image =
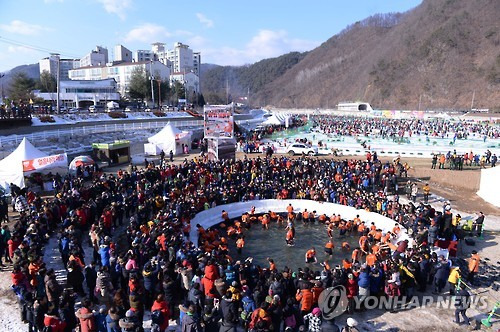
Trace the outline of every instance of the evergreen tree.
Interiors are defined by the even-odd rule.
[[[57,82],[56,80],[48,71],[44,70],[40,75],[40,79],[36,84],[38,89],[42,92],[56,92],[57,90]]]
[[[13,77],[12,82],[8,91],[10,99],[16,102],[20,101],[27,102],[31,98],[33,98],[32,90],[35,89],[36,83],[34,79],[30,78],[23,72],[17,72]]]
[[[150,81],[149,81],[145,70],[141,68],[135,68],[132,72],[130,81],[128,94],[130,99],[139,99],[143,101],[151,96],[150,89]]]

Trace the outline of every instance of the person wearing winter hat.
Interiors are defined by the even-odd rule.
[[[119,321],[119,326],[122,330],[123,331],[136,331],[137,327],[138,329],[141,324],[142,326],[142,321],[139,323],[134,311],[130,309],[126,311],[125,318],[121,318]]]
[[[304,316],[303,319],[306,324],[307,321],[308,325],[308,331],[311,332],[320,332],[322,323],[321,310],[317,307],[315,307],[312,311],[312,312]]]
[[[342,332],[359,332],[359,331],[355,326],[359,325],[358,324],[358,323],[354,318],[350,317],[347,320],[346,324],[347,324],[342,330]]]

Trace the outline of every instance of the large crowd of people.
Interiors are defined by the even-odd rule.
[[[436,137],[455,139],[466,139],[474,135],[478,138],[483,139],[489,138],[494,139],[500,138],[500,127],[494,124],[482,122],[469,122],[464,120],[460,121],[428,119],[393,119],[366,117],[338,116],[328,116],[323,115],[311,117],[321,132],[340,136],[352,136],[356,135],[380,137],[386,138],[421,136]]]
[[[277,157],[212,162],[200,157],[175,165],[166,161],[159,166],[149,164],[144,168],[130,167],[115,174],[104,174],[96,169],[90,176],[60,177],[55,180],[55,197],[43,199],[35,193],[13,190],[14,207],[19,213],[19,219],[11,228],[3,226],[0,256],[8,263],[12,262],[12,285],[20,301],[22,318],[29,326],[29,331],[71,331],[79,325],[80,331],[142,331],[145,317],[151,317],[153,331],[166,331],[171,320],[177,320],[183,331],[235,331],[242,328],[253,331],[340,331],[334,320],[323,320],[317,299],[323,289],[337,285],[345,286],[349,300],[348,314],[355,312],[354,299],[370,295],[394,298],[403,295],[411,297],[418,291],[424,292],[429,284],[436,293],[442,293],[448,281],[452,292],[457,279],[450,280],[450,261],[431,252],[438,238],[452,240],[458,237],[458,218],[451,213],[449,204],[440,212],[425,204],[400,204],[398,193],[399,159],[392,163],[379,161],[375,153],[364,160],[337,160]],[[392,231],[384,233],[366,220],[347,220],[332,211],[332,216],[308,214],[306,219],[330,230],[337,228],[347,235],[359,237],[359,246],[355,248],[324,246],[331,250],[352,250],[352,258],[335,267],[321,260],[319,264],[293,268],[280,265],[279,257],[270,258],[268,267],[255,265],[251,258],[246,258],[242,240],[253,222],[261,220],[250,211],[247,217],[232,222],[224,215],[220,218],[240,230],[234,234],[228,234],[228,228],[214,227],[206,229],[198,225],[199,243],[190,242],[191,220],[196,213],[223,204],[262,199],[306,199],[336,203],[379,213],[398,222]],[[50,263],[44,259],[44,245],[58,239],[65,283],[61,283]],[[305,214],[293,209],[282,214],[274,213],[290,227]],[[398,237],[401,227],[406,227],[414,242],[412,247],[408,241],[391,242]],[[478,270],[479,258],[476,253],[470,266],[470,279]],[[356,320],[349,319],[346,331],[355,331]],[[229,255],[229,247],[238,246],[238,257]],[[91,256],[84,253],[90,247]]]

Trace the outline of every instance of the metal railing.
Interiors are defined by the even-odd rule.
[[[97,125],[93,125],[77,127],[72,127],[65,129],[49,130],[28,134],[18,135],[0,136],[0,146],[11,144],[19,144],[22,140],[25,137],[34,144],[38,141],[52,138],[88,136],[89,135],[115,132],[126,131],[142,130],[163,128],[168,120],[163,121],[123,123]],[[190,127],[192,128],[203,127],[203,120],[182,120],[180,121],[175,121],[174,124],[177,128],[183,128]]]

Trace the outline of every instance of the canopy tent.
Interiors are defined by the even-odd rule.
[[[22,188],[25,187],[23,169],[23,161],[49,156],[47,154],[37,149],[24,137],[22,141],[19,145],[12,153],[2,160],[0,162],[0,185],[6,192],[10,192],[10,182]]]
[[[264,121],[261,125],[265,125],[263,126],[270,125],[280,125],[284,124],[284,119],[283,122],[275,115],[277,114],[273,114]]]
[[[158,148],[163,151],[168,156],[171,150],[174,155],[182,154],[182,144],[187,145],[189,148],[191,144],[191,132],[186,131],[182,131],[177,128],[169,122],[168,122],[163,129],[153,136],[148,138],[148,141],[153,144]],[[151,145],[145,144],[145,151],[152,151],[146,145],[150,146]]]
[[[478,197],[479,196],[489,203],[497,207],[500,207],[500,196],[498,190],[500,187],[500,167],[494,167],[490,168],[481,170],[480,187],[477,193]]]
[[[74,158],[69,165],[69,170],[72,172],[76,172],[77,167],[79,166],[83,167],[93,165],[95,164],[95,162],[91,157],[87,156],[78,156]]]

